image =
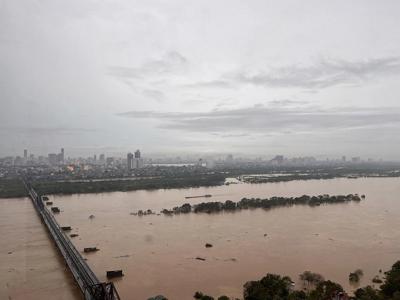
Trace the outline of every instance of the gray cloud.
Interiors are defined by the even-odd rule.
[[[397,83],[400,63],[400,20],[398,16],[400,1],[390,0],[383,5],[378,1],[313,1],[309,6],[294,0],[290,6],[284,1],[194,1],[189,5],[182,5],[183,1],[91,1],[85,4],[80,1],[9,1],[0,4],[0,133],[1,137],[0,156],[35,147],[44,153],[61,146],[78,148],[108,146],[131,151],[133,147],[159,151],[189,151],[222,149],[228,151],[247,147],[246,152],[265,152],[267,148],[281,145],[284,153],[286,149],[314,151],[323,139],[325,143],[318,151],[366,153],[375,151],[377,155],[386,154],[399,159],[398,109],[379,108],[399,106],[400,87]],[[123,115],[132,119],[115,116],[116,112],[133,110],[142,111]],[[299,102],[277,101],[271,103],[270,99],[293,99]],[[360,147],[357,141],[370,141],[368,147]],[[345,105],[356,108],[329,109]],[[251,107],[261,101],[267,106]],[[316,60],[320,56],[334,59]],[[377,107],[375,111],[360,107]]]
[[[269,102],[268,104],[272,106],[276,106],[283,107],[294,106],[305,105],[312,104],[308,101],[301,101],[297,100],[297,101],[287,99],[283,99],[281,100],[274,100]]]
[[[181,86],[183,87],[197,89],[201,88],[199,89],[206,88],[204,89],[211,88],[235,88],[235,85],[230,82],[228,81],[230,80],[222,79],[216,79],[218,80],[202,81],[184,85]]]
[[[70,135],[84,133],[92,133],[98,131],[97,129],[83,128],[77,128],[57,127],[0,127],[0,132],[11,134],[18,134],[33,135],[37,136],[38,135],[42,136],[51,135]]]
[[[244,133],[228,134],[213,133],[211,134],[221,138],[235,138],[248,137],[251,135],[248,133]]]
[[[250,84],[273,87],[287,87],[310,88],[325,88],[338,85],[356,85],[368,80],[382,76],[396,75],[400,74],[400,57],[390,57],[386,58],[371,59],[359,61],[333,60],[323,60],[311,66],[300,66],[296,65],[279,68],[268,71],[240,71],[227,76],[232,80],[238,83]]]
[[[152,89],[144,89],[142,93],[145,96],[149,98],[151,98],[157,101],[158,102],[163,102],[166,98],[165,94],[162,92],[158,90]]]
[[[165,54],[161,59],[149,61],[145,63],[138,67],[114,66],[108,66],[108,74],[115,77],[123,79],[126,78],[143,78],[149,76],[154,76],[172,73],[173,72],[180,72],[188,65],[188,60],[182,55],[176,51],[172,51]]]
[[[185,113],[168,112],[164,113],[151,111],[133,111],[119,114],[119,116],[138,119],[156,119],[162,122],[160,128],[194,132],[200,132],[211,133],[215,132],[226,133],[283,133],[311,132],[352,129],[378,128],[388,126],[400,126],[400,108],[381,108],[377,109],[352,107],[348,108],[323,109],[307,107],[284,108],[275,106],[270,107],[266,107],[262,105],[257,105],[253,107],[230,110],[218,110],[200,113],[191,112]]]

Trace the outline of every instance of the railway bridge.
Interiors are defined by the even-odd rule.
[[[99,280],[78,251],[68,237],[63,231],[51,212],[47,208],[43,201],[42,196],[35,191],[35,190],[27,180],[23,179],[24,184],[35,208],[42,221],[46,226],[59,251],[62,255],[82,293],[85,300],[121,300],[116,289],[112,282],[100,282]]]

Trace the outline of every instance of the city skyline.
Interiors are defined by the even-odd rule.
[[[399,97],[400,57],[398,1],[386,1],[384,5],[376,1],[310,1],[306,3],[261,1],[199,2],[189,5],[184,1],[170,1],[161,5],[157,0],[144,2],[120,0],[112,3],[94,2],[87,4],[72,1],[55,5],[50,0],[38,3],[3,1],[0,10],[0,140],[0,157],[19,153],[28,148],[33,153],[51,153],[64,146],[72,156],[87,156],[93,153],[126,153],[139,147],[149,153],[181,154],[186,153],[233,153],[253,155],[318,156],[339,157],[343,155],[379,159],[400,160],[400,108]]]
[[[267,162],[280,164],[285,163],[293,163],[309,164],[329,162],[334,164],[341,163],[345,164],[350,163],[387,163],[395,161],[380,159],[374,159],[370,157],[353,156],[349,157],[345,155],[338,157],[310,156],[295,156],[289,157],[280,154],[271,156],[269,155],[241,155],[236,153],[235,156],[231,153],[210,153],[203,155],[200,153],[191,153],[186,155],[180,156],[161,154],[147,153],[147,157],[143,158],[139,149],[132,153],[131,151],[125,154],[120,153],[116,155],[101,153],[95,153],[90,156],[85,157],[79,156],[65,156],[65,148],[61,148],[60,153],[34,154],[27,149],[23,149],[23,157],[17,154],[3,157],[0,157],[1,162],[17,166],[32,166],[45,163],[54,166],[81,163],[85,163],[101,165],[107,165],[117,163],[122,164],[126,164],[127,171],[141,168],[148,164],[160,162],[167,163],[178,163],[202,164],[204,158],[207,165],[212,165],[216,162],[224,162],[228,164],[248,162]]]

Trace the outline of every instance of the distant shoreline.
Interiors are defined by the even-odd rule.
[[[64,180],[62,181],[32,181],[33,186],[43,195],[59,195],[88,194],[110,192],[122,192],[142,190],[172,189],[206,187],[210,187],[233,184],[228,182],[225,182],[227,178],[231,178],[233,174],[226,174],[219,173],[207,175],[203,174],[198,176],[176,177],[126,178],[105,178]],[[352,180],[356,178],[396,178],[400,177],[400,173],[392,174],[359,174],[355,175],[351,174],[294,174],[266,177],[262,175],[252,175],[251,178],[239,180],[239,182],[250,184],[270,183],[274,183],[304,180],[323,180],[341,178]],[[15,198],[27,196],[25,189],[21,181],[16,177],[11,179],[0,179],[0,198]],[[245,177],[250,175],[243,174],[239,176]]]

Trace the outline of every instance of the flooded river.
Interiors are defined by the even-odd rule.
[[[63,211],[57,217],[60,224],[74,227],[72,232],[80,235],[72,239],[78,249],[97,245],[100,251],[85,256],[89,264],[101,280],[105,280],[105,270],[123,269],[125,276],[115,282],[122,299],[146,299],[151,296],[162,294],[173,300],[190,299],[197,290],[216,296],[224,294],[241,298],[244,282],[259,279],[268,272],[291,276],[296,282],[299,274],[306,270],[320,273],[326,278],[339,282],[350,292],[356,287],[349,285],[348,274],[361,267],[364,272],[360,285],[371,284],[371,279],[379,273],[379,269],[387,270],[400,256],[400,178],[362,178],[354,179],[313,180],[263,184],[236,184],[220,187],[108,193],[49,197]],[[327,194],[345,194],[349,193],[365,194],[367,198],[359,203],[324,205],[316,207],[300,206],[276,208],[268,211],[260,209],[238,211],[233,213],[176,215],[171,217],[153,215],[140,217],[129,214],[140,209],[150,209],[157,211],[190,202],[239,200],[243,197],[293,196]],[[185,199],[185,196],[212,194],[211,198]],[[54,250],[43,249],[54,260]],[[7,240],[16,240],[12,235],[7,235]],[[214,247],[206,248],[205,243],[211,243]],[[195,260],[201,256],[205,261]],[[94,215],[95,219],[89,219],[89,215]],[[20,240],[21,246],[27,240]],[[57,282],[48,282],[51,286]],[[43,284],[42,280],[35,283]]]

